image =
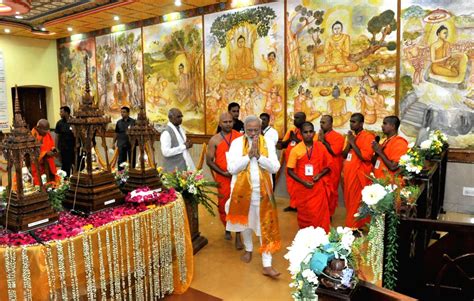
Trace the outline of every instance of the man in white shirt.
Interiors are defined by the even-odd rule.
[[[163,163],[163,167],[166,172],[172,172],[176,170],[180,171],[187,170],[195,170],[195,165],[188,150],[193,146],[193,143],[187,138],[184,130],[180,126],[182,123],[183,114],[180,110],[176,108],[169,109],[168,115],[169,121],[165,130],[161,134],[160,140],[161,144],[161,151],[164,158]]]
[[[252,230],[260,238],[263,268],[263,275],[275,278],[281,274],[272,267],[272,253],[276,252],[281,246],[276,205],[273,196],[271,174],[277,172],[280,166],[276,153],[274,143],[261,136],[261,126],[259,118],[255,116],[248,116],[244,122],[245,135],[234,140],[230,147],[227,158],[227,169],[232,175],[230,200],[226,203],[227,218],[226,230],[234,232],[242,232],[245,248],[245,253],[241,256],[241,260],[247,263],[251,261],[253,249],[252,238]]]
[[[262,133],[266,139],[274,143],[275,147],[278,142],[278,138],[279,139],[277,130],[269,125],[270,119],[270,115],[267,113],[261,113],[259,117],[260,117],[262,126],[261,125],[262,131]]]

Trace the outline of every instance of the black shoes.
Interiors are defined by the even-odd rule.
[[[297,212],[297,209],[290,206],[287,207],[282,210],[285,212]]]

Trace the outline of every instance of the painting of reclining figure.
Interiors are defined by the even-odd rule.
[[[287,6],[287,67],[288,121],[291,125],[294,112],[302,111],[306,113],[308,121],[317,122],[322,114],[331,114],[334,119],[334,127],[339,130],[348,129],[350,116],[355,112],[362,112],[365,116],[366,129],[379,130],[384,116],[395,114],[396,78],[396,59],[397,1],[335,1],[320,0],[316,1],[290,0]]]
[[[448,134],[449,142],[452,147],[465,148],[474,148],[474,76],[472,70],[472,60],[474,56],[474,3],[470,1],[460,1],[442,0],[432,4],[428,1],[418,0],[402,1],[401,24],[401,47],[400,114],[402,121],[401,132],[408,137],[418,137],[420,141],[425,139],[430,130],[439,129]]]

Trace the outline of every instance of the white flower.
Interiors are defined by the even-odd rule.
[[[63,177],[64,179],[67,175],[66,171],[62,170],[63,169],[58,169],[56,175],[63,179]]]
[[[194,194],[198,193],[197,192],[197,190],[195,186],[194,185],[190,185],[188,189],[189,193]]]
[[[406,198],[407,200],[411,195],[411,191],[407,189],[403,188],[405,189],[402,189],[400,193],[402,197]]]
[[[341,235],[341,246],[345,249],[349,251],[351,250],[351,246],[353,242],[355,239],[352,229],[348,227],[344,227],[344,228],[339,226],[339,227],[336,228],[337,233],[340,235]]]
[[[415,142],[412,142],[408,144],[408,148],[410,148],[410,149],[414,147],[415,146]]]
[[[4,186],[0,186],[0,194],[2,194],[6,189]]]
[[[309,282],[317,285],[319,283],[318,278],[315,273],[312,270],[308,269],[307,269],[302,272],[302,276]]]
[[[420,148],[423,149],[428,149],[430,148],[433,141],[431,140],[433,139],[429,139],[424,141],[420,144]]]
[[[361,215],[359,213],[355,213],[354,216],[355,217],[359,217]]]
[[[123,168],[127,168],[129,166],[128,162],[122,162],[119,166]]]
[[[387,193],[387,192],[383,186],[379,184],[375,184],[367,186],[362,190],[362,201],[368,205],[370,206],[373,205],[377,204],[378,202],[384,198]]]
[[[397,185],[393,184],[390,184],[386,186],[387,193],[388,192],[390,193],[393,192],[397,189]]]

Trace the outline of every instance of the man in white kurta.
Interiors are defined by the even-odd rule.
[[[248,211],[248,224],[232,223],[228,217],[227,221],[226,230],[234,232],[241,232],[244,241],[245,251],[241,258],[243,262],[250,262],[253,250],[252,237],[252,230],[260,239],[260,243],[262,244],[261,222],[260,217],[261,193],[259,169],[264,173],[272,174],[277,172],[280,167],[279,161],[276,155],[275,147],[274,143],[260,136],[261,130],[261,124],[259,119],[255,116],[248,116],[244,123],[245,135],[234,140],[231,145],[227,157],[227,169],[232,174],[231,191],[231,199],[227,202],[226,207],[227,212],[231,211],[232,201],[232,195],[237,178],[241,172],[246,172],[250,163],[250,185],[251,189],[250,200],[250,205]],[[280,273],[273,269],[272,264],[272,255],[268,252],[262,252],[263,274],[270,277],[278,277]],[[258,146],[254,146],[265,141],[268,156],[259,153]],[[244,156],[244,139],[248,140],[248,151]],[[272,187],[266,187],[268,191],[271,194]],[[274,223],[277,224],[277,219]]]
[[[161,150],[163,157],[163,167],[165,171],[172,172],[175,170],[181,171],[186,170],[195,170],[195,165],[188,150],[194,145],[186,136],[185,130],[181,127],[183,115],[181,111],[175,107],[169,110],[168,117],[169,121],[165,130],[160,135]]]

